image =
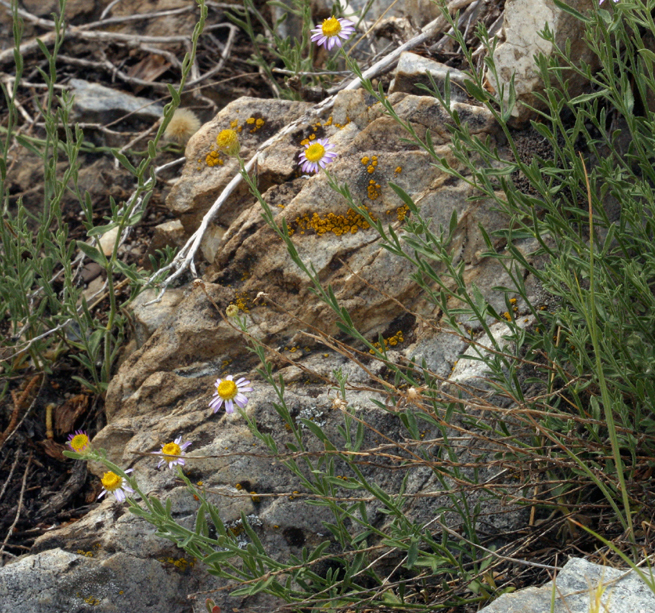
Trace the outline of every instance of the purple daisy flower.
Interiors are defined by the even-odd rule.
[[[307,144],[305,149],[300,153],[299,160],[303,172],[310,172],[317,173],[320,167],[324,169],[327,164],[332,162],[337,157],[337,153],[328,151],[336,146],[329,143],[327,139],[320,139]]]
[[[107,471],[102,477],[101,482],[103,486],[103,490],[97,499],[99,499],[109,492],[113,494],[117,502],[124,502],[128,494],[133,494],[134,490],[129,486],[124,478],[111,471]],[[129,469],[123,472],[128,473],[133,472],[133,469]]]
[[[224,401],[226,413],[231,414],[235,412],[234,404],[244,409],[249,399],[245,396],[244,392],[254,391],[249,387],[245,387],[251,382],[242,377],[235,382],[231,374],[224,379],[218,378],[215,384],[216,388],[209,406],[214,409],[214,413],[218,412]]]
[[[181,435],[172,442],[163,445],[160,451],[157,455],[161,454],[165,455],[161,459],[157,467],[160,468],[164,463],[168,463],[168,467],[172,469],[176,465],[184,465],[185,461],[181,456],[185,455],[185,451],[191,444],[190,440],[181,444],[182,439]]]
[[[67,443],[70,448],[75,452],[80,453],[85,451],[89,448],[90,444],[90,440],[87,433],[81,430],[77,430],[74,434],[70,434]]]
[[[342,40],[347,40],[355,31],[353,23],[346,19],[331,17],[324,20],[322,24],[311,30],[312,34],[311,40],[315,42],[320,46],[325,46],[329,51],[335,46],[342,46]]]

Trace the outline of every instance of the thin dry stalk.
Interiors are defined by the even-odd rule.
[[[14,404],[14,408],[11,415],[9,424],[4,432],[0,433],[0,450],[6,440],[15,429],[21,409],[35,386],[42,375],[38,374],[29,381],[20,396],[12,389],[11,393]]]
[[[31,453],[26,464],[25,471],[23,477],[16,514],[13,522],[10,527],[2,545],[0,548],[0,564],[2,564],[2,557],[4,550],[19,519],[23,505],[23,501],[29,468],[32,460],[32,455]]]

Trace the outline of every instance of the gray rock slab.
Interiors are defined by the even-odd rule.
[[[60,549],[53,549],[20,559],[0,569],[0,613],[73,613],[92,610],[98,613],[116,613],[129,610],[141,613],[157,613],[164,610],[171,613],[189,613],[192,609],[191,605],[179,596],[181,575],[169,571],[159,562],[153,559],[136,558],[122,553],[117,553],[103,560],[96,560],[83,555],[71,553]]]
[[[554,582],[550,582],[539,588],[532,587],[502,596],[479,613],[588,613],[596,610],[589,605],[594,601],[596,592],[605,588],[601,600],[599,612],[624,613],[652,613],[655,609],[655,595],[645,582],[634,572],[628,572],[629,569],[617,569],[601,566],[582,559],[573,558],[569,560]],[[649,578],[649,570],[645,567],[642,571]],[[651,580],[655,585],[655,576]]]
[[[432,87],[430,75],[443,95],[445,76],[449,75],[451,83],[451,95],[453,100],[462,101],[466,100],[466,95],[464,87],[464,83],[468,78],[465,73],[436,61],[424,57],[411,52],[403,52],[400,57],[394,73],[394,78],[389,88],[389,94],[396,92],[405,92],[417,95],[425,95],[426,91],[416,85],[421,84]]]
[[[142,119],[158,120],[163,114],[163,106],[147,98],[137,97],[130,94],[81,79],[71,79],[70,83],[75,100],[73,109],[76,121],[107,121],[117,119],[127,114],[133,114]]]

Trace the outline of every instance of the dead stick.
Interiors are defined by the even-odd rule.
[[[29,394],[38,381],[41,375],[39,373],[29,382],[19,397],[13,389],[11,392],[12,398],[14,402],[14,408],[10,419],[10,423],[3,433],[0,434],[0,446],[14,429],[16,425],[20,411]]]
[[[16,456],[9,473],[0,493],[0,500],[1,500],[11,480],[12,476],[17,464],[21,457],[21,453],[20,449],[16,452]]]
[[[16,515],[12,524],[9,529],[4,541],[2,547],[0,547],[0,560],[9,539],[17,523],[21,513],[23,504],[23,500],[26,484],[29,467],[32,459],[31,453],[28,459],[23,477],[20,495]]]

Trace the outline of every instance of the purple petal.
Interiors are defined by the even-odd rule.
[[[234,404],[232,400],[227,400],[226,403],[226,413],[230,414],[234,413]]]
[[[118,488],[120,489],[118,489],[114,491],[114,495],[117,501],[121,502],[125,501],[126,496],[122,489]]]
[[[219,397],[211,402],[210,402],[209,406],[214,409],[214,413],[215,413],[219,410],[223,403],[223,399]]]
[[[237,405],[241,408],[243,408],[247,405],[248,401],[247,397],[243,394],[239,394],[235,397],[235,401]]]
[[[97,498],[98,501],[101,498],[106,494],[107,494],[107,490],[103,490]]]
[[[191,441],[188,441],[181,445],[181,448],[183,451],[187,449],[192,443]]]

